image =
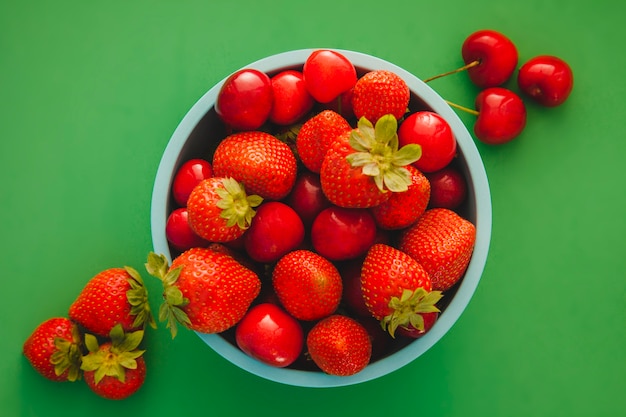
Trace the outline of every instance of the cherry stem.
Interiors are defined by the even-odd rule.
[[[456,69],[445,73],[439,74],[423,80],[426,83],[436,79],[463,71],[467,70],[480,64],[480,60],[475,60],[467,64],[462,67]]]
[[[447,100],[445,100],[448,105],[452,107],[477,116],[479,115],[479,112],[473,109],[468,108],[449,101]]]

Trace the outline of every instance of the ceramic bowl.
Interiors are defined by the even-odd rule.
[[[226,335],[198,333],[199,338],[222,357],[248,372],[269,380],[290,385],[308,387],[332,387],[356,384],[384,376],[414,361],[439,341],[457,321],[470,301],[480,280],[486,261],[490,242],[492,217],[489,185],[483,163],[472,137],[453,109],[430,87],[408,71],[382,59],[355,51],[337,50],[351,60],[361,75],[369,70],[382,69],[393,71],[405,80],[411,91],[411,110],[420,109],[434,111],[447,120],[456,136],[458,155],[455,162],[464,174],[468,184],[468,197],[461,214],[476,225],[476,242],[472,257],[462,281],[445,294],[446,302],[437,321],[430,331],[420,338],[409,342],[385,356],[372,362],[362,371],[352,376],[342,377],[328,375],[320,371],[288,368],[278,368],[266,365],[246,355]],[[154,184],[151,206],[151,223],[153,247],[156,253],[164,254],[171,261],[173,253],[166,238],[165,227],[168,213],[176,207],[170,192],[173,178],[179,166],[187,160],[196,157],[209,157],[216,145],[227,134],[214,109],[217,95],[226,77],[202,96],[185,115],[168,142],[159,165]],[[271,75],[285,69],[301,69],[306,59],[314,50],[303,49],[276,54],[249,64],[245,68],[255,68]]]

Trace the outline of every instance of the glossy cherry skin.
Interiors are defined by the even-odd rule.
[[[332,206],[321,211],[314,221],[311,228],[311,242],[316,252],[332,261],[348,260],[363,255],[370,248],[377,236],[375,220],[367,209],[351,209]]]
[[[208,245],[208,242],[196,234],[191,228],[188,223],[188,215],[186,207],[182,207],[176,209],[171,212],[166,221],[166,237],[170,244],[177,250],[182,252],[193,247],[204,247]]]
[[[195,186],[204,179],[212,177],[213,173],[211,163],[203,159],[196,158],[184,162],[178,170],[174,178],[172,185],[172,195],[178,205],[182,207],[186,206],[189,195]]]
[[[324,209],[331,206],[331,204],[322,191],[319,175],[308,171],[304,171],[298,176],[290,194],[286,201],[298,214],[306,227],[310,226],[317,215]]]
[[[518,54],[517,49],[513,42],[507,37],[501,33],[493,30],[480,30],[473,33],[466,38],[462,46],[461,51],[462,57],[465,63],[468,64],[474,61],[479,61],[478,65],[468,69],[468,75],[471,81],[480,88],[485,88],[498,86],[506,82],[512,75],[516,68],[518,61]]]
[[[255,69],[243,69],[236,72],[227,78],[219,91],[215,106],[216,113],[226,125],[236,130],[255,130],[262,126],[268,119],[273,103],[273,92],[270,77],[263,72]]]
[[[244,247],[249,256],[257,262],[269,263],[274,262],[288,252],[297,248],[304,241],[304,226],[298,214],[289,206],[283,202],[273,201],[268,201],[259,206],[249,228],[244,234]]]
[[[441,170],[431,173],[425,174],[430,183],[431,189],[429,207],[447,208],[453,210],[459,207],[465,201],[467,194],[467,185],[464,177],[459,170],[451,166],[449,166]]]
[[[410,325],[403,327],[401,326],[396,329],[397,334],[407,337],[416,339],[421,337],[429,331],[433,327],[435,323],[438,318],[439,313],[435,312],[431,312],[427,313],[421,313],[424,321],[424,329],[420,330]]]
[[[488,144],[495,145],[507,143],[517,137],[524,129],[526,122],[526,108],[521,98],[516,94],[510,90],[500,87],[493,87],[481,91],[477,96],[475,102],[475,106],[479,113],[474,128],[474,132],[477,138],[481,141]]]
[[[342,297],[345,304],[349,308],[351,312],[358,316],[365,317],[371,317],[371,314],[365,303],[361,286],[361,270],[363,262],[362,257],[351,261],[344,262],[340,265],[339,270],[343,283],[343,292]]]
[[[337,51],[321,49],[312,52],[304,63],[303,70],[304,77],[308,90],[315,100],[321,103],[328,103],[336,98],[341,94],[351,89],[356,84],[357,78],[356,69],[349,59]]]
[[[307,90],[304,80],[302,72],[294,70],[285,70],[272,77],[271,82],[273,93],[273,103],[271,111],[269,115],[269,120],[274,123],[280,125],[289,125],[295,123],[311,110],[314,104],[314,100]]]
[[[272,303],[264,303],[253,306],[239,322],[235,330],[235,339],[238,346],[244,353],[266,364],[277,367],[286,367],[293,363],[301,354],[304,344],[303,330],[299,322],[277,305]]]
[[[442,169],[450,163],[456,154],[456,140],[449,124],[439,114],[428,111],[419,111],[411,114],[404,120],[398,129],[398,138],[400,147],[410,144],[419,144],[422,149],[422,155],[413,165],[419,170],[424,173],[433,172]]]
[[[519,70],[517,80],[520,90],[542,105],[549,107],[555,107],[560,105],[567,100],[573,88],[574,80],[573,73],[570,66],[563,60],[554,56],[542,55],[529,59]]]

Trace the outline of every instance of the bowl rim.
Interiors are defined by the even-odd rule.
[[[442,338],[456,322],[469,303],[478,285],[486,263],[491,238],[492,210],[489,185],[482,159],[471,135],[456,113],[433,89],[412,73],[384,59],[356,51],[333,48],[307,48],[283,52],[260,59],[240,68],[253,68],[266,72],[273,72],[280,69],[302,65],[313,51],[321,49],[331,49],[344,55],[357,67],[369,69],[385,69],[394,72],[405,80],[412,92],[416,94],[435,112],[439,113],[450,125],[457,139],[457,148],[465,160],[469,185],[474,196],[476,239],[475,247],[464,277],[452,300],[430,331],[398,351],[372,363],[359,373],[350,376],[340,377],[319,372],[273,367],[250,357],[217,334],[195,333],[217,353],[240,368],[268,380],[294,386],[323,388],[352,385],[381,377],[403,367],[423,354]],[[226,76],[201,96],[179,123],[168,142],[160,161],[155,178],[151,202],[151,228],[154,253],[164,254],[170,263],[172,259],[165,234],[169,194],[179,154],[193,130],[214,104],[220,89],[228,77]]]

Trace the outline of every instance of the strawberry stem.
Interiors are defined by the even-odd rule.
[[[426,84],[427,83],[436,79],[440,78],[460,72],[467,70],[480,64],[480,60],[475,60],[461,67],[454,70],[450,71],[430,77],[423,80]]]

